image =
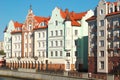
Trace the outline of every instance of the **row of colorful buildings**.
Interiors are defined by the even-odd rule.
[[[119,39],[120,41],[120,34],[119,36],[120,30],[120,3],[119,1],[113,2],[108,2],[104,0],[100,0],[97,6],[93,11],[91,10],[84,12],[77,13],[73,11],[71,13],[68,9],[64,10],[63,10],[57,7],[53,10],[51,15],[50,17],[46,17],[36,16],[33,12],[32,8],[29,9],[27,14],[26,19],[23,23],[20,23],[16,21],[11,20],[7,26],[4,32],[4,48],[6,55],[6,66],[10,68],[12,67],[16,69],[21,68],[31,69],[34,68],[38,70],[63,70],[67,71],[76,70],[81,71],[88,70],[88,72],[95,73],[112,73],[116,71],[119,67],[120,58],[119,54],[120,48],[120,44]]]

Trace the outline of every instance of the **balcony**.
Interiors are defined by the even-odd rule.
[[[115,50],[120,50],[120,44],[117,44],[115,48],[117,49]]]
[[[108,40],[109,41],[113,41],[113,35],[108,35],[107,41]]]
[[[92,32],[97,32],[97,28],[95,26],[93,29],[92,27]]]
[[[113,46],[108,46],[108,52],[114,51],[114,50]]]
[[[118,34],[115,36],[115,40],[120,40],[120,34]]]
[[[120,25],[115,25],[115,29],[120,29]]]
[[[92,42],[96,42],[97,40],[97,36],[93,36],[92,40],[91,38]]]
[[[109,26],[108,25],[107,30],[111,30],[115,27],[112,26]]]

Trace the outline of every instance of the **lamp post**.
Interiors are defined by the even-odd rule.
[[[35,69],[36,67],[36,62],[38,58],[37,56],[34,57],[35,63]]]
[[[21,64],[19,66],[19,62],[21,58],[20,55],[18,58],[17,56],[18,62],[18,68],[19,68]]]

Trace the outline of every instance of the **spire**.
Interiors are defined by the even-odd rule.
[[[30,3],[30,7],[29,12],[32,13],[32,5]]]
[[[32,10],[32,5],[30,3],[30,10]]]

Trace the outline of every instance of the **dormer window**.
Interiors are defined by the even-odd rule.
[[[110,8],[110,13],[114,12],[113,11],[113,8]]]
[[[41,22],[40,25],[41,26],[45,26],[45,22]]]

